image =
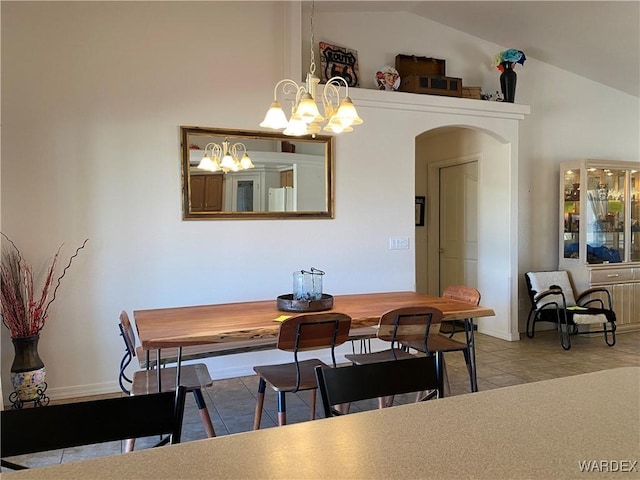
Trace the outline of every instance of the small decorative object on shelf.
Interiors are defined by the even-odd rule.
[[[0,295],[1,316],[3,324],[9,329],[14,347],[15,354],[11,369],[11,379],[14,390],[9,397],[13,409],[22,408],[25,402],[33,402],[34,406],[43,406],[49,404],[49,397],[45,395],[46,388],[44,364],[39,356],[37,349],[41,331],[48,317],[49,307],[55,299],[62,280],[73,260],[85,246],[88,239],[80,246],[70,258],[61,275],[55,280],[55,271],[62,244],[55,254],[48,269],[40,291],[37,287],[37,281],[34,280],[32,267],[25,261],[16,245],[8,236],[0,232],[8,244],[3,250],[0,271],[1,282]],[[57,279],[55,286],[52,291],[52,286]]]
[[[501,92],[497,91],[494,93],[483,93],[481,94],[481,98],[482,100],[491,101],[496,101],[501,102],[504,100],[502,95]]]
[[[445,76],[446,68],[446,60],[427,57],[411,55],[397,54],[395,61],[395,67],[398,72],[401,79],[399,90],[404,92],[435,95],[440,95],[458,97],[462,97],[462,78],[452,77]]]
[[[524,65],[526,58],[524,52],[514,49],[508,49],[497,54],[492,65],[496,66],[501,73],[500,78],[500,83],[505,102],[514,103],[517,78],[517,75],[514,68],[517,63]]]
[[[331,309],[333,305],[333,298],[331,295],[323,294],[323,283],[322,278],[325,274],[324,271],[311,267],[310,271],[301,270],[293,273],[293,294],[282,295],[277,298],[277,303],[278,309],[286,311],[307,312],[321,311]]]
[[[296,151],[296,145],[291,143],[287,141],[282,141],[281,144],[281,151],[284,153],[295,153]]]
[[[397,70],[389,65],[381,67],[376,73],[375,76],[376,87],[380,90],[397,91],[400,85],[401,79],[399,74]]]
[[[336,76],[342,77],[346,82],[349,87],[359,87],[359,76],[358,55],[356,50],[330,44],[326,42],[319,42],[319,48],[321,59],[321,82],[325,83],[332,78]]]

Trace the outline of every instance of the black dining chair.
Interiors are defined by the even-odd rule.
[[[358,365],[343,366],[336,368],[316,367],[315,371],[324,411],[326,417],[341,415],[345,413],[333,407],[337,406],[367,399],[388,397],[408,393],[434,390],[438,389],[438,379],[435,356],[423,356],[410,358]]]
[[[3,410],[0,414],[1,427],[0,434],[0,448],[1,466],[16,470],[22,470],[28,467],[4,459],[21,455],[119,440],[160,435],[167,435],[154,446],[159,446],[168,443],[175,444],[180,442],[186,391],[186,387],[180,387],[174,392],[166,392],[135,396],[128,396],[31,408]]]
[[[424,306],[404,307],[391,310],[385,313],[380,317],[377,334],[378,339],[389,343],[389,348],[378,351],[358,354],[348,354],[344,357],[354,364],[359,365],[414,358],[423,355],[409,352],[409,347],[425,352],[428,339],[432,325],[439,325],[443,316],[442,312],[437,308]],[[435,393],[440,397],[444,396],[444,376],[440,354],[435,359],[438,366],[440,384]],[[381,409],[386,404],[381,396],[380,401]]]

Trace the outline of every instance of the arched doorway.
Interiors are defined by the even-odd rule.
[[[416,291],[439,295],[446,286],[452,284],[465,284],[477,287],[485,298],[509,297],[511,282],[503,269],[499,274],[499,281],[492,277],[492,264],[510,262],[510,252],[503,248],[501,252],[496,250],[495,245],[508,243],[512,219],[509,213],[509,184],[500,179],[510,168],[510,145],[499,139],[493,134],[474,128],[458,126],[437,128],[418,135],[415,141],[415,195],[427,198],[425,227],[416,227]],[[494,333],[490,320],[479,329]]]

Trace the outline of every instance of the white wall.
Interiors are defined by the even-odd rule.
[[[529,270],[555,269],[558,265],[558,227],[557,214],[559,167],[561,161],[579,158],[594,158],[637,161],[640,157],[640,99],[543,63],[529,55],[525,65],[517,67],[518,80],[515,101],[532,107],[531,112],[519,125],[517,183],[511,186],[518,199],[518,210],[513,212],[517,225],[518,248],[517,252],[518,274],[510,281],[520,291],[511,309],[519,314],[520,332],[524,330],[529,303],[523,276]],[[395,65],[395,56],[400,53],[446,59],[446,75],[462,78],[465,86],[481,86],[484,93],[499,90],[499,71],[490,65],[496,53],[506,48],[522,48],[514,38],[514,44],[499,46],[408,13],[400,12],[374,13],[370,12],[348,13],[315,15],[314,25],[316,41],[324,41],[354,49],[358,52],[362,85],[367,88],[374,88],[374,72],[383,65]],[[303,22],[303,66],[309,63],[309,20]],[[395,120],[392,112],[387,115],[389,124]]]
[[[181,221],[179,125],[195,125],[256,130],[271,99],[273,85],[287,71],[284,4],[232,2],[2,2],[2,231],[11,236],[36,266],[46,261],[63,241],[66,256],[87,237],[90,241],[65,278],[40,342],[52,397],[66,397],[115,390],[118,364],[123,350],[116,326],[118,311],[171,306],[274,298],[291,289],[291,271],[312,265],[326,271],[325,292],[336,294],[414,289],[414,249],[389,252],[388,237],[413,237],[414,138],[441,123],[419,113],[401,118],[396,113],[372,106],[360,110],[366,124],[336,141],[336,215],[334,220],[185,222]],[[531,60],[519,72],[517,102],[532,104],[532,116],[520,123],[519,176],[520,273],[527,267],[552,267],[557,260],[556,236],[557,162],[582,156],[638,159],[638,100]],[[447,73],[464,77],[466,84],[497,88],[498,75],[487,66],[499,47],[406,14],[358,17],[347,13],[335,19],[316,18],[317,40],[330,40],[359,50],[363,76],[389,62],[400,52],[447,58]],[[277,359],[274,351],[215,360],[214,376],[248,371],[254,362]],[[7,396],[12,349],[5,328],[2,332],[2,385]]]

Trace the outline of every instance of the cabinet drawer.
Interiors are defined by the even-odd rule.
[[[626,269],[592,269],[591,273],[590,284],[616,283],[634,281],[634,273],[632,268],[628,268]]]

